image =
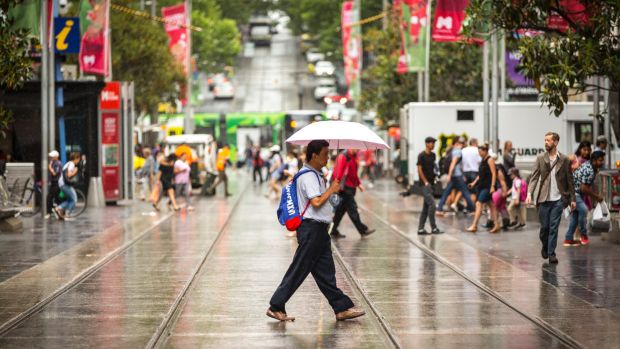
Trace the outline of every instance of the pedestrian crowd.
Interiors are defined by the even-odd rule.
[[[474,233],[478,232],[481,217],[486,213],[487,222],[484,226],[492,233],[526,227],[527,205],[536,204],[540,221],[541,256],[551,263],[557,263],[556,250],[560,220],[563,212],[570,219],[563,245],[569,247],[589,244],[588,231],[588,215],[597,203],[603,203],[603,198],[594,188],[595,177],[604,166],[607,141],[603,135],[598,138],[593,152],[590,141],[581,142],[574,154],[561,154],[557,148],[560,138],[556,132],[547,132],[544,141],[546,152],[538,155],[528,180],[522,178],[520,169],[516,167],[517,154],[511,141],[505,141],[501,161],[488,143],[480,143],[474,137],[468,141],[463,137],[456,137],[448,141],[447,148],[439,160],[434,152],[437,141],[433,136],[425,138],[425,148],[418,156],[416,166],[423,199],[417,234],[441,234],[434,216],[446,216],[450,210],[456,214],[462,211],[466,215],[473,215],[472,222],[464,231]],[[437,183],[441,183],[442,190],[439,202],[435,207],[435,195]],[[430,223],[431,231],[425,229],[427,219]],[[408,195],[413,191],[406,191],[404,195]]]

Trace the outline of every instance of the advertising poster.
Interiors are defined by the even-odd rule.
[[[110,45],[109,40],[109,0],[83,0],[80,6],[81,42],[79,56],[79,62],[80,68],[84,73],[99,74],[97,75],[109,76],[110,69],[109,54]]]
[[[394,9],[398,13],[400,20],[401,42],[401,52],[398,63],[397,72],[402,73],[424,71],[427,69],[426,64],[427,34],[429,29],[428,24],[428,0],[394,0]]]
[[[169,39],[169,48],[176,62],[183,67],[183,72],[187,75],[189,72],[188,62],[189,48],[189,29],[181,26],[179,24],[185,25],[187,22],[185,4],[182,3],[177,5],[162,8],[162,15],[165,21],[164,27]]]
[[[345,76],[346,82],[349,87],[348,96],[350,100],[358,100],[361,93],[362,54],[363,55],[362,47],[361,26],[356,24],[360,19],[360,11],[359,0],[353,1],[345,1],[342,6],[341,18],[343,49]]]
[[[432,33],[432,40],[439,42],[456,42],[464,40],[461,34],[462,24],[466,15],[466,10],[469,0],[437,0]]]
[[[121,106],[120,91],[120,82],[109,82],[102,91],[100,97],[101,123],[100,127],[101,131],[101,141],[102,181],[104,192],[105,201],[113,201],[121,199],[120,182],[121,178],[120,157],[120,110]]]

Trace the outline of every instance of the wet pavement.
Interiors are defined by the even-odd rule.
[[[334,242],[338,284],[368,315],[352,321],[338,322],[310,276],[287,305],[288,313],[298,319],[293,323],[279,323],[265,316],[269,299],[289,264],[297,244],[276,221],[276,202],[263,198],[261,188],[250,183],[244,174],[231,175],[234,197],[202,198],[196,202],[196,211],[190,213],[143,215],[140,203],[133,208],[110,208],[120,222],[105,225],[93,218],[93,235],[80,241],[65,242],[57,237],[49,241],[48,251],[60,251],[53,256],[39,255],[41,262],[0,283],[0,348],[48,347],[71,347],[116,348],[155,347],[184,348],[206,347],[325,348],[429,347],[556,348],[570,347],[607,348],[619,347],[618,281],[620,247],[593,237],[590,246],[570,249],[558,247],[559,265],[554,268],[541,263],[535,223],[530,223],[526,229],[492,235],[482,231],[475,235],[462,232],[469,217],[449,217],[438,220],[446,235],[417,237],[418,198],[400,199],[397,187],[383,181],[368,193],[357,195],[363,219],[378,232],[362,239],[346,218],[340,230],[348,236]]]

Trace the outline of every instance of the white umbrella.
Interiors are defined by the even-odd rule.
[[[344,121],[320,121],[309,124],[298,131],[286,140],[287,143],[304,146],[313,140],[325,140],[330,143],[329,149],[363,149],[361,150],[391,149],[382,139],[366,126],[360,123]]]

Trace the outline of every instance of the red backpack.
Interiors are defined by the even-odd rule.
[[[517,179],[521,181],[521,185],[519,198],[520,202],[525,202],[527,199],[528,189],[528,185],[526,181],[522,179]]]

